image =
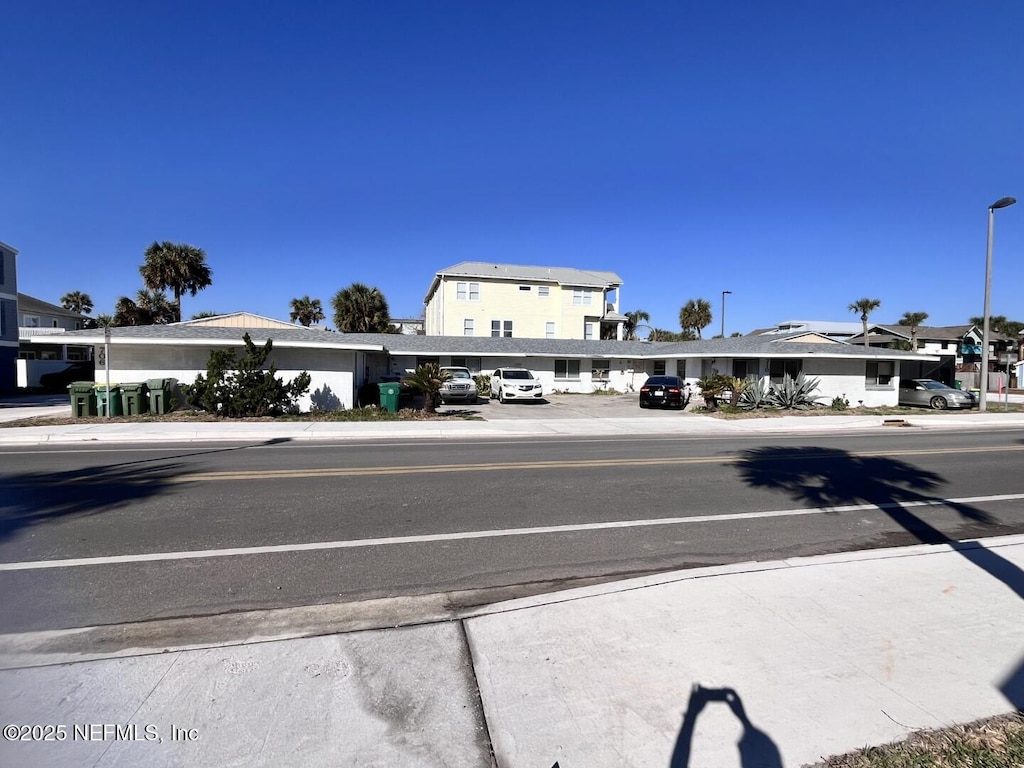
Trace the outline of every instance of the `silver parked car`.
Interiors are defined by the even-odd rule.
[[[898,400],[899,405],[928,407],[938,410],[944,410],[948,408],[974,408],[978,403],[977,399],[972,393],[959,390],[935,380],[927,379],[907,379],[901,380]]]

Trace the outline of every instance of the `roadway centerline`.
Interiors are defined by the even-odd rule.
[[[862,511],[950,506],[991,502],[1024,500],[1024,493],[874,504],[862,504],[826,507],[664,518],[522,528],[485,530],[405,536],[218,549],[106,556],[68,559],[0,563],[0,572],[20,571],[164,561],[191,560],[266,554],[292,553],[409,544],[417,544],[517,536],[638,528],[657,526],[803,516]]]
[[[379,467],[339,467],[296,469],[237,470],[187,473],[161,479],[166,483],[181,483],[227,481],[246,481],[346,477],[499,471],[666,466],[713,464],[734,464],[748,460],[741,454],[715,456],[630,458],[497,462]],[[844,452],[843,456],[862,457],[880,457],[915,456],[1024,451],[1024,445],[1012,446],[993,446]],[[832,456],[829,449],[823,449],[820,455],[784,454],[768,457],[758,457],[758,461],[780,462],[798,458],[802,461],[829,460]],[[104,476],[81,475],[60,481],[56,484],[91,483],[104,483]]]

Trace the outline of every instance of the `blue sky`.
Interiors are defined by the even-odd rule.
[[[659,327],[677,329],[679,307],[692,297],[711,300],[718,332],[721,292],[728,289],[727,333],[792,319],[857,320],[846,305],[864,296],[883,301],[873,320],[893,323],[904,311],[926,311],[931,324],[958,324],[982,312],[987,205],[1008,194],[1022,203],[997,213],[992,312],[1024,321],[1024,4],[1018,0],[702,2],[690,1],[417,2],[23,2],[0,9],[5,44],[0,49],[0,239],[19,249],[19,290],[52,302],[71,289],[88,292],[102,313],[141,286],[137,267],[152,240],[184,241],[206,249],[214,286],[183,302],[183,312],[247,310],[286,319],[291,298],[308,294],[328,304],[335,291],[358,280],[381,288],[395,317],[417,316],[434,271],[464,260],[615,270],[623,279],[622,309],[645,309]]]

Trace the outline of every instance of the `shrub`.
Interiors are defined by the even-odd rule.
[[[485,398],[490,396],[491,388],[490,390],[491,376],[487,374],[479,374],[473,377],[476,384],[479,396]]]
[[[192,385],[182,385],[182,392],[188,405],[225,417],[256,417],[277,415],[297,410],[296,400],[310,388],[311,376],[304,371],[288,383],[275,376],[277,367],[273,364],[266,370],[262,369],[272,349],[272,340],[268,339],[262,347],[256,347],[247,332],[243,337],[246,353],[238,359],[233,349],[212,351],[208,359],[206,376],[198,375]]]
[[[848,409],[850,404],[848,399],[845,398],[845,394],[834,397],[830,406],[833,411],[844,411]]]
[[[787,374],[784,376],[782,384],[772,388],[770,398],[774,406],[783,409],[808,410],[817,406],[816,398],[812,394],[818,389],[819,379],[806,379],[802,371],[795,380]]]
[[[755,377],[749,377],[746,382],[746,385],[737,403],[738,407],[745,410],[752,410],[775,407],[771,397],[771,388],[765,380]]]
[[[714,410],[717,406],[717,400],[725,390],[730,389],[733,381],[732,377],[722,374],[717,373],[701,378],[697,383],[703,397],[708,410]]]
[[[440,400],[440,391],[443,383],[451,379],[451,374],[447,371],[443,371],[437,363],[426,363],[417,367],[406,379],[410,387],[420,391],[424,397],[423,412],[432,413],[436,411],[436,407]]]

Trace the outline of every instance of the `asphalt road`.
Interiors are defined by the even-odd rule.
[[[719,438],[598,438],[300,444],[20,449],[0,448],[0,590],[4,596],[0,633],[220,614],[227,612],[516,586],[521,594],[592,580],[697,566],[1024,532],[1024,431],[925,433],[894,429],[867,435]]]

